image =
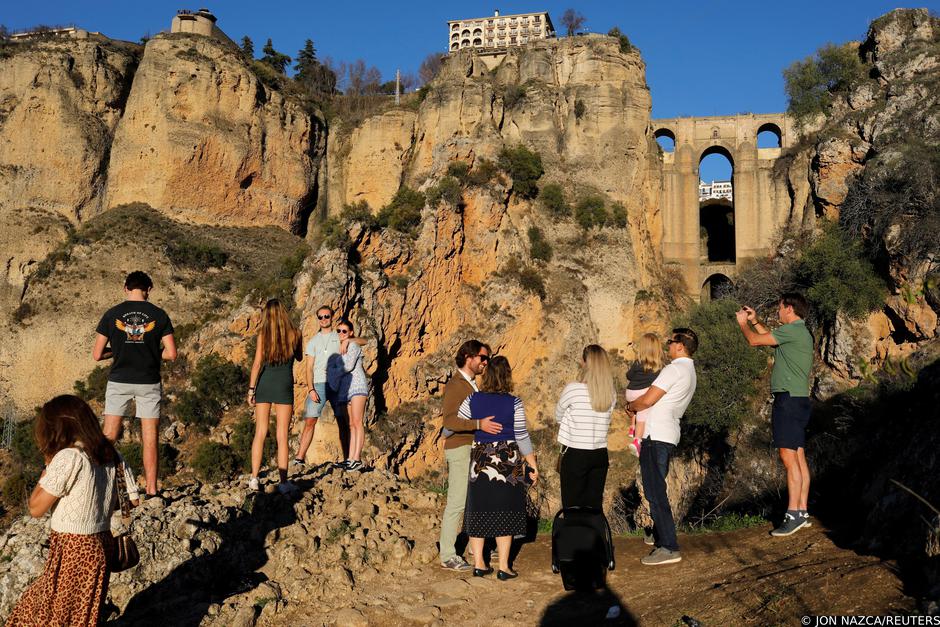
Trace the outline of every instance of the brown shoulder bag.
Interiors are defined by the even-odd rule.
[[[113,572],[121,572],[134,567],[140,562],[140,556],[136,544],[130,535],[130,526],[131,522],[130,507],[125,477],[125,467],[123,461],[115,464],[116,484],[122,517],[122,532],[114,537],[114,551],[109,569]]]

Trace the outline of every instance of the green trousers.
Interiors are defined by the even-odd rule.
[[[446,506],[443,514],[441,531],[439,543],[440,549],[440,559],[443,564],[456,556],[455,542],[463,526],[463,519],[468,486],[471,449],[470,444],[450,449],[445,449],[445,456],[448,466],[448,485]]]

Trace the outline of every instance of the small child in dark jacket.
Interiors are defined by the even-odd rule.
[[[640,398],[645,393],[655,380],[664,366],[664,354],[660,337],[654,333],[646,333],[640,338],[637,348],[637,358],[632,365],[627,374],[628,384],[625,394],[627,402]],[[645,424],[649,409],[638,412],[632,419],[629,433],[631,451],[638,456],[645,429]]]

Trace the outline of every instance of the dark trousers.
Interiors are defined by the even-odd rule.
[[[675,551],[680,550],[677,542],[675,525],[667,495],[666,482],[670,459],[676,448],[674,444],[648,439],[644,439],[641,446],[640,463],[641,477],[646,498],[649,504],[650,513],[654,524],[653,532],[657,547],[662,547]]]
[[[562,504],[564,508],[575,506],[587,506],[602,509],[604,489],[609,465],[607,448],[590,450],[578,449],[566,447],[560,462],[560,477]]]

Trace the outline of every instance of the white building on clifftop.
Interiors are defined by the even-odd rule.
[[[171,33],[193,33],[215,38],[222,41],[234,44],[230,38],[216,25],[217,19],[215,15],[205,8],[201,8],[194,12],[190,10],[180,9],[177,14],[173,19],[171,26]]]
[[[556,33],[547,11],[509,15],[500,15],[498,9],[493,16],[449,21],[448,26],[448,51],[453,52],[468,48],[482,49],[486,51],[503,51],[509,47],[520,46],[532,41],[554,37]]]

